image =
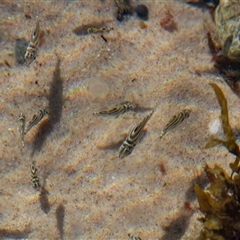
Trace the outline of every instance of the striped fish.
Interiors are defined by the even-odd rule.
[[[92,33],[109,33],[112,29],[113,31],[113,27],[89,27],[87,30],[87,31],[89,34]]]
[[[191,110],[187,109],[185,109],[183,110],[179,113],[173,116],[168,123],[164,128],[161,133],[160,135],[160,139],[170,130],[171,130],[177,126],[182,122],[184,122],[182,121],[190,116],[190,114]]]
[[[123,158],[131,154],[131,153],[133,149],[144,134],[143,130],[145,126],[151,117],[154,112],[153,110],[149,115],[148,115],[138,124],[131,130],[127,137],[122,144],[119,149],[119,158]]]
[[[31,177],[32,185],[34,189],[39,190],[41,186],[40,183],[40,181],[37,175],[37,167],[36,169],[35,164],[36,163],[32,162],[31,169]]]
[[[39,20],[37,20],[36,25],[36,27],[31,37],[30,42],[28,46],[25,54],[24,57],[27,67],[28,66],[30,65],[32,61],[36,59],[36,55],[39,44],[40,36],[40,27]]]
[[[21,139],[22,145],[24,148],[24,140],[25,130],[26,118],[24,114],[22,113],[20,113],[18,117],[19,125],[19,131]]]
[[[128,234],[128,237],[132,240],[141,240],[141,238],[140,237],[136,237],[130,234]]]
[[[26,134],[29,130],[40,122],[44,117],[44,116],[48,115],[48,113],[46,109],[44,108],[39,110],[39,114],[37,115],[35,114],[32,119],[29,123],[26,129],[25,130],[24,134]]]
[[[132,110],[134,107],[135,106],[131,103],[128,102],[124,103],[120,105],[114,107],[108,110],[101,111],[99,112],[93,113],[93,115],[117,115],[116,118],[121,114],[123,114],[127,111]]]

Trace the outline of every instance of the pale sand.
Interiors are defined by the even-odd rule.
[[[235,158],[222,147],[205,150],[203,147],[212,135],[223,137],[222,129],[217,126],[220,112],[220,108],[213,90],[207,83],[215,82],[220,86],[228,100],[230,112],[230,122],[233,128],[239,128],[240,99],[234,95],[212,66],[211,57],[207,42],[206,32],[214,27],[209,12],[199,8],[195,8],[179,1],[173,2],[141,1],[149,7],[149,20],[145,29],[140,29],[139,20],[135,15],[120,24],[114,17],[115,7],[113,1],[70,1],[25,3],[11,4],[6,0],[0,2],[0,79],[1,83],[0,158],[0,239],[61,239],[61,226],[57,227],[56,212],[59,220],[63,219],[63,239],[128,239],[128,232],[145,240],[195,239],[202,227],[197,219],[200,215],[193,188],[195,182],[203,184],[206,178],[202,173],[206,162],[212,165],[216,162],[225,168]],[[116,118],[93,116],[92,113],[125,101],[133,102],[145,107],[154,108],[155,112],[146,127],[147,133],[140,143],[135,147],[131,155],[123,159],[118,158],[118,148],[111,148],[110,144],[117,144],[133,126],[150,112],[129,112]],[[37,58],[29,67],[16,65],[14,58],[15,39],[19,37],[29,39],[38,14],[41,21],[41,28],[45,33]],[[29,121],[40,108],[50,104],[52,117],[45,120],[26,135],[24,148],[22,148],[19,134],[17,117],[20,112],[25,113]],[[113,26],[114,30],[104,35],[109,42],[105,43],[99,35],[77,36],[71,31],[79,25],[105,20],[108,26]],[[192,109],[190,117],[174,130],[169,132],[160,141],[159,134],[169,119],[184,108]],[[39,199],[39,193],[32,188],[30,166],[31,160],[35,160],[41,182],[45,181],[48,201],[43,198]],[[161,28],[160,23],[166,9],[170,9],[174,16],[178,30],[171,33]],[[185,201],[190,201],[192,210],[186,210]],[[162,164],[167,168],[164,175],[159,168]],[[23,13],[29,13],[33,19],[26,19]],[[96,83],[101,88],[101,92],[96,91]],[[5,65],[5,59],[10,66]]]

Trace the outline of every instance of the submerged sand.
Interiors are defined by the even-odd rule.
[[[150,240],[195,239],[201,228],[201,224],[197,219],[200,215],[193,187],[195,182],[203,186],[207,181],[203,169],[206,163],[213,165],[217,163],[224,167],[235,158],[222,147],[205,150],[204,146],[211,136],[224,137],[219,122],[220,109],[213,90],[207,83],[215,82],[223,91],[228,101],[230,113],[230,122],[234,130],[238,128],[239,105],[240,99],[236,97],[213,68],[213,64],[207,42],[206,31],[215,29],[210,13],[206,10],[190,6],[180,1],[165,2],[153,1],[140,2],[147,5],[149,12],[149,18],[144,29],[135,15],[120,23],[115,18],[115,6],[112,0],[101,1],[15,2],[5,0],[0,3],[0,79],[1,83],[0,158],[0,239],[128,239],[128,234]],[[142,120],[150,111],[131,111],[117,118],[96,116],[92,113],[126,101],[132,102],[142,107],[156,110],[146,126],[146,134],[129,156],[119,160],[118,146],[132,127]],[[29,67],[16,64],[14,55],[15,41],[19,38],[25,38],[28,42],[38,15],[41,28],[44,32],[36,59]],[[18,129],[17,117],[21,111],[26,115],[28,122],[41,107],[49,107],[51,115],[25,135],[25,146],[22,147]],[[98,35],[75,36],[73,29],[83,24],[102,21],[115,29],[104,35],[106,42]],[[190,117],[160,140],[158,135],[172,116],[185,108],[191,109]],[[34,159],[41,183],[46,190],[40,193],[32,188],[30,166]],[[160,24],[168,9],[171,12],[177,27],[174,31],[167,31]]]

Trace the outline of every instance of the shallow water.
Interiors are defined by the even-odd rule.
[[[113,1],[37,1],[12,3],[6,0],[0,2],[0,79],[1,83],[0,106],[1,115],[0,174],[0,239],[130,239],[127,233],[146,239],[194,239],[201,229],[201,224],[197,219],[200,215],[197,209],[198,205],[193,189],[194,183],[206,184],[206,177],[203,172],[206,162],[210,164],[218,163],[225,168],[232,159],[224,148],[218,147],[206,150],[202,148],[213,134],[222,136],[222,129],[217,127],[220,109],[213,91],[209,86],[208,82],[217,82],[228,99],[231,121],[232,126],[236,127],[240,108],[234,108],[239,102],[214,69],[206,37],[207,29],[215,29],[209,12],[200,8],[192,7],[181,1],[164,2],[154,1],[141,2],[149,8],[149,20],[145,22],[146,27],[142,28],[141,20],[135,15],[128,17],[121,23],[116,20],[115,13],[116,9]],[[42,35],[36,59],[28,66],[17,64],[15,56],[15,44],[17,39],[25,39],[28,43],[38,16]],[[145,127],[146,133],[129,156],[119,160],[119,147],[130,130],[149,113],[152,108],[155,112]],[[43,107],[49,108],[49,115],[25,135],[25,147],[22,147],[17,117],[21,112],[25,114],[28,122]],[[104,34],[105,41],[97,34],[78,36],[72,32],[77,26],[100,22],[113,27],[112,31]],[[127,101],[137,104],[140,110],[127,112],[119,116],[97,116],[92,114]],[[171,117],[186,108],[191,109],[190,117],[173,130],[168,132],[160,141],[159,134]],[[42,189],[40,193],[32,187],[30,165],[35,160]],[[168,9],[172,14],[177,27],[173,32],[163,28],[160,23],[165,16]]]

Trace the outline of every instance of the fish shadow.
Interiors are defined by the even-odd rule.
[[[44,143],[46,139],[53,131],[56,125],[60,122],[62,115],[62,110],[64,101],[63,98],[63,84],[60,71],[60,61],[59,57],[58,57],[56,66],[54,71],[53,78],[51,83],[49,96],[48,98],[49,102],[48,111],[48,118],[39,126],[38,133],[35,138],[33,144],[33,153],[41,150]]]
[[[27,239],[29,234],[30,234],[30,230],[26,230],[28,229],[22,231],[18,230],[14,230],[0,229],[0,239]]]
[[[64,231],[64,225],[65,211],[65,207],[61,204],[59,205],[58,206],[56,210],[57,228],[59,232],[60,236],[60,239],[63,239]]]
[[[49,214],[48,213],[50,210],[50,204],[48,198],[49,192],[44,188],[46,187],[42,186],[41,189],[39,197],[40,206],[42,210],[45,214]]]
[[[182,210],[179,216],[171,222],[168,226],[164,227],[165,232],[166,232],[162,239],[163,240],[182,239],[182,238],[186,231],[188,227],[190,218],[194,212],[195,211],[188,211],[186,209]],[[208,180],[206,175],[203,171],[202,174],[193,179],[190,183],[190,187],[187,190],[185,194],[186,198],[186,200],[191,202],[195,200],[197,196],[196,195],[194,188],[195,183],[197,183],[203,188],[208,184]]]
[[[28,46],[28,42],[25,39],[21,38],[20,39],[16,39],[15,44],[15,59],[17,64],[20,65],[24,65],[25,61],[24,56],[26,52]]]
[[[41,187],[39,197],[40,207],[42,211],[47,215],[50,210],[50,206],[51,208],[48,198],[49,192],[47,191],[45,187],[46,185],[46,180],[49,174],[45,170],[42,177],[43,178],[43,182]]]
[[[184,214],[182,215],[181,215],[176,219],[171,222],[168,226],[164,227],[164,229],[166,232],[162,238],[160,239],[163,240],[168,240],[177,239],[181,239],[181,238],[185,233],[187,229],[189,222],[189,216],[185,216]]]

